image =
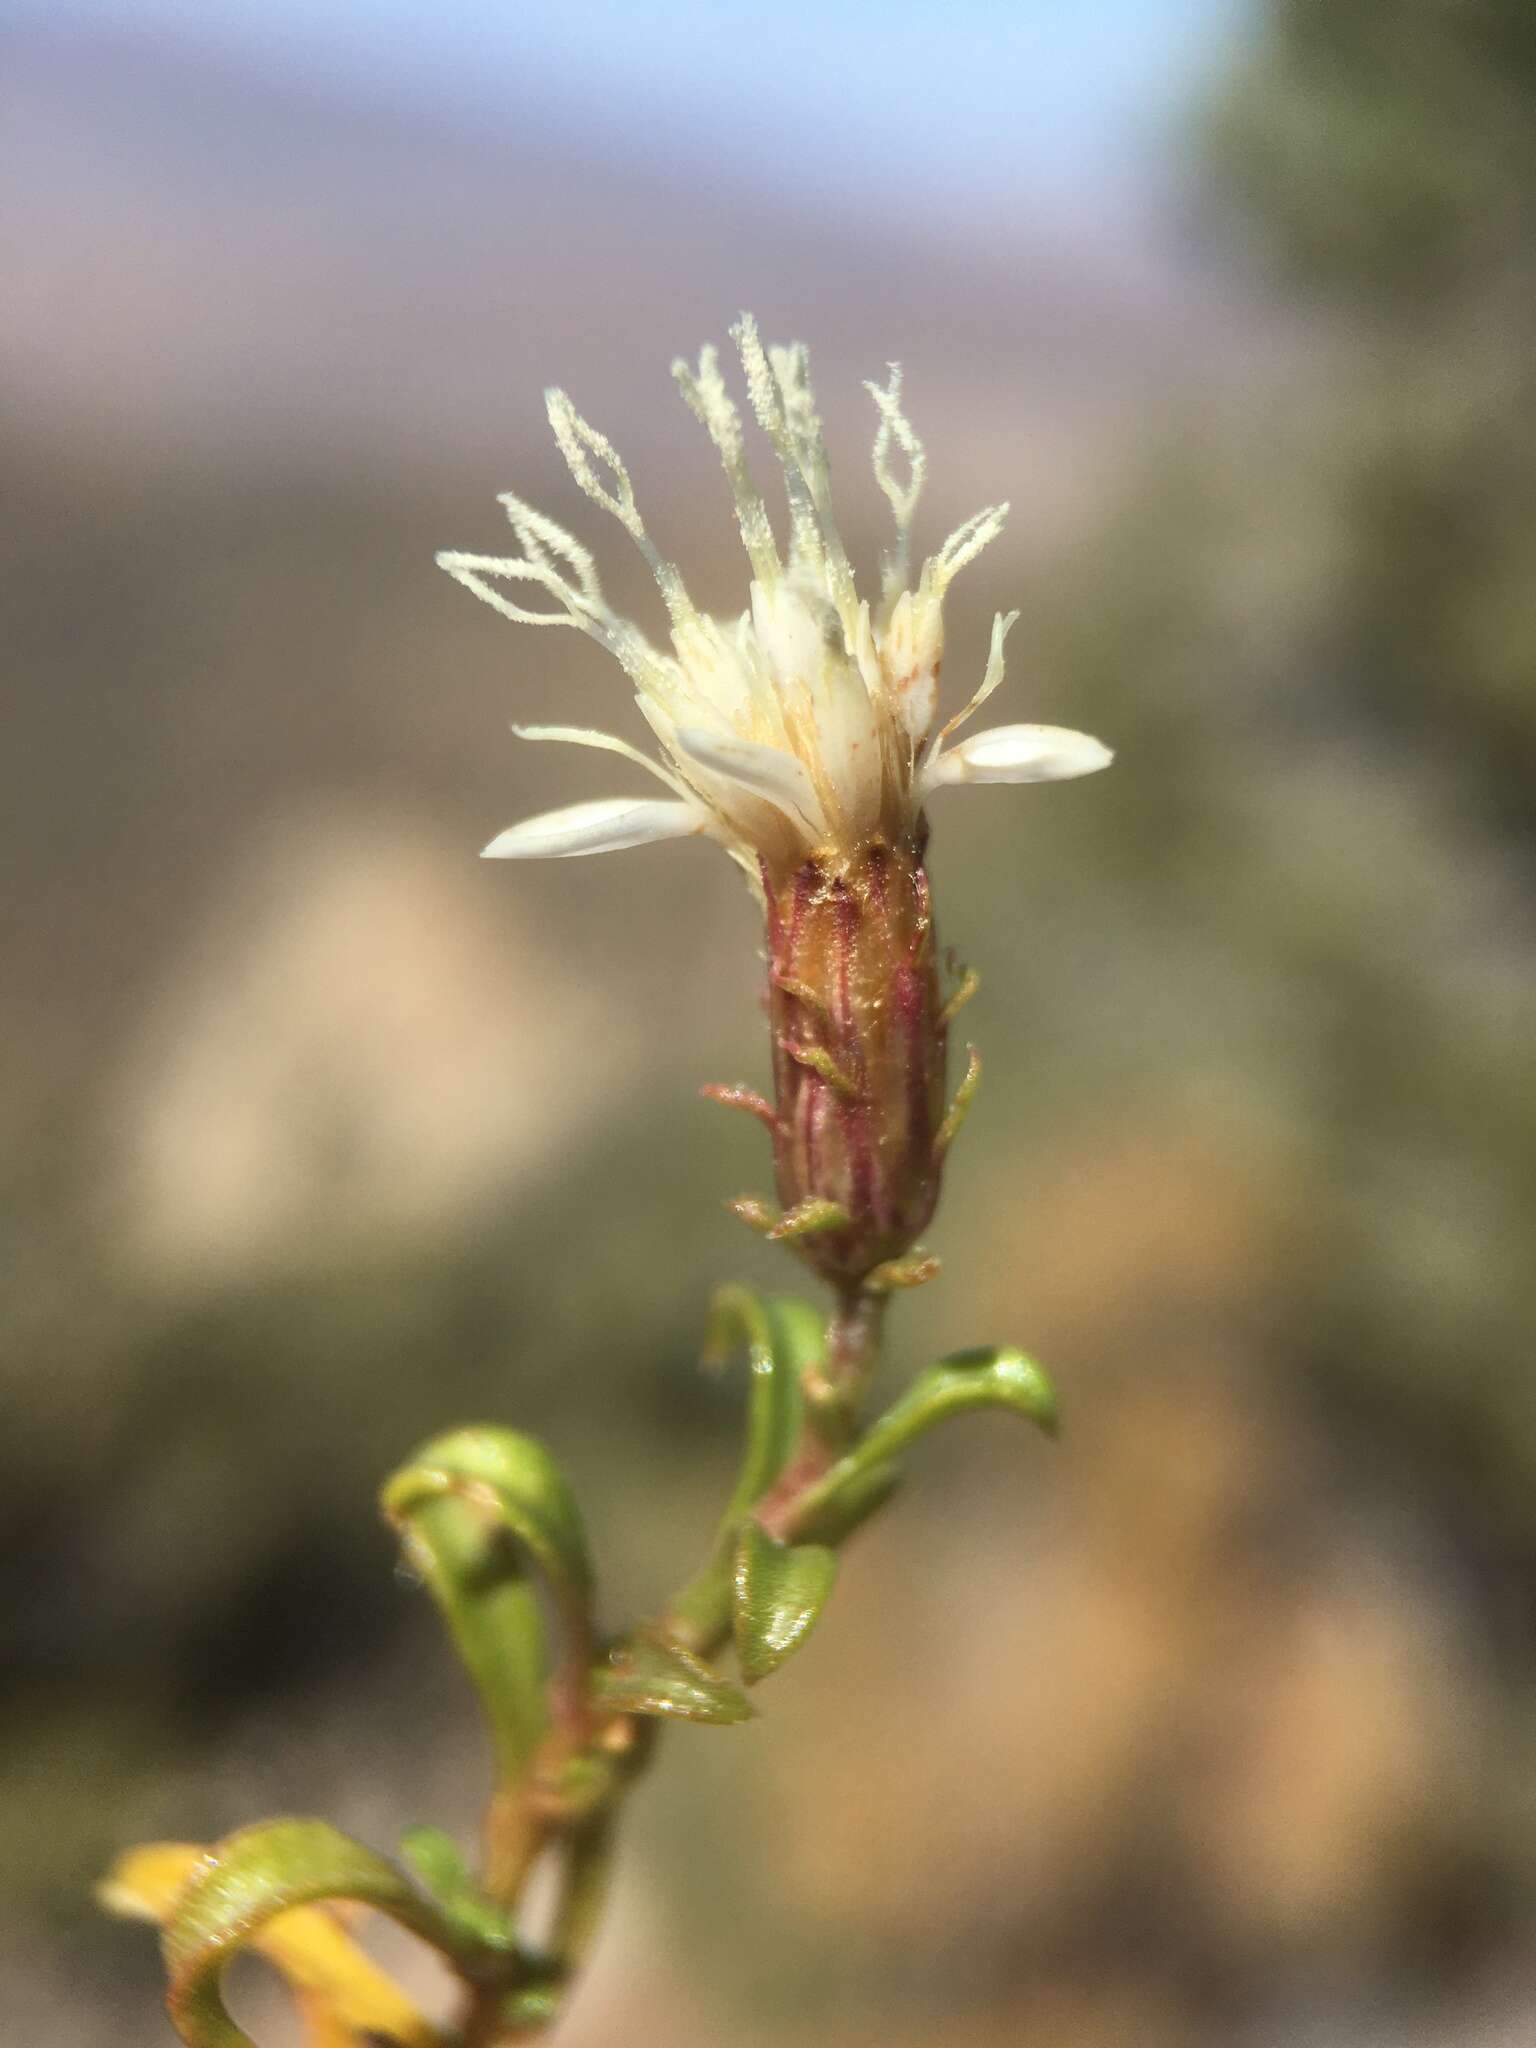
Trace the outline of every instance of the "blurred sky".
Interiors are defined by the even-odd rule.
[[[836,179],[841,199],[888,198],[893,210],[953,219],[956,229],[1007,205],[1027,185],[1036,205],[1054,189],[1116,208],[1134,201],[1192,76],[1216,63],[1247,8],[1243,0],[1041,0],[1010,7],[999,1],[783,0],[774,8],[693,0],[637,7],[626,0],[585,0],[583,5],[413,4],[413,0],[221,0],[72,0],[47,18],[145,32],[163,28],[425,99],[450,99],[461,115],[481,105],[489,119],[511,102],[582,110],[595,151],[640,140],[710,165],[713,178],[732,165],[802,196]]]

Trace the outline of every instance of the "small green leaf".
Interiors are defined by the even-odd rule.
[[[189,2048],[253,2048],[248,2038],[234,2023],[222,2002],[221,1978],[232,1957],[277,1916],[294,1908],[330,1901],[354,1901],[381,1911],[443,1954],[454,1967],[471,1972],[485,1962],[485,1949],[452,1926],[436,1906],[417,1891],[397,1867],[322,1821],[280,1818],[244,1829],[218,1843],[185,1883],[164,1931],[164,1950],[170,1983],[169,2008],[173,2024]]]
[[[773,1229],[778,1219],[779,1211],[761,1198],[753,1196],[742,1196],[727,1200],[724,1206],[749,1227],[765,1235]]]
[[[967,1048],[968,1059],[967,1070],[935,1137],[934,1150],[936,1158],[942,1159],[964,1123],[978,1088],[981,1076],[981,1061],[978,1049],[973,1045]]]
[[[512,1947],[513,1937],[506,1913],[484,1893],[470,1871],[457,1842],[441,1828],[420,1825],[407,1831],[401,1838],[400,1855],[426,1891],[442,1909],[448,1920],[471,1939],[492,1947]]]
[[[946,1029],[965,1006],[973,999],[980,987],[980,977],[974,970],[965,969],[959,984],[945,1003],[940,1013],[939,1023]]]
[[[765,1233],[772,1241],[791,1241],[811,1235],[840,1230],[849,1226],[850,1218],[846,1208],[832,1200],[813,1196],[808,1197],[782,1216]]]
[[[814,1072],[840,1095],[849,1101],[857,1100],[860,1091],[856,1080],[839,1066],[835,1058],[825,1047],[806,1041],[796,1041],[786,1036],[779,1039],[779,1046],[790,1058]]]
[[[750,1685],[767,1676],[800,1647],[814,1626],[831,1594],[837,1571],[836,1551],[819,1544],[784,1545],[767,1534],[755,1521],[742,1526],[737,1548],[734,1575],[734,1636],[743,1674]]]
[[[502,1781],[519,1776],[548,1723],[545,1687],[549,1664],[544,1613],[527,1571],[530,1563],[547,1581],[562,1623],[566,1650],[584,1669],[589,1653],[592,1575],[582,1523],[572,1493],[557,1465],[537,1441],[507,1430],[485,1427],[459,1430],[431,1441],[387,1483],[382,1495],[383,1510],[402,1534],[408,1555],[435,1597],[479,1694],[493,1735]]]
[[[607,1661],[595,1668],[591,1687],[597,1703],[611,1712],[655,1716],[722,1725],[751,1719],[754,1710],[743,1692],[678,1643],[644,1633],[612,1649]]]
[[[721,1105],[745,1110],[762,1122],[772,1132],[776,1130],[777,1118],[774,1106],[759,1093],[742,1084],[706,1083],[699,1089],[702,1096]]]
[[[913,1289],[931,1282],[943,1268],[939,1256],[919,1250],[910,1256],[885,1262],[873,1269],[866,1277],[864,1285],[867,1292],[887,1294],[894,1291]]]

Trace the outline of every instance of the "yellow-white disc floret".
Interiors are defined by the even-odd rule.
[[[734,328],[752,409],[784,471],[789,535],[783,552],[746,462],[741,417],[725,386],[714,348],[703,349],[696,369],[673,365],[684,399],[711,435],[729,480],[752,576],[747,609],[732,622],[702,614],[646,532],[623,461],[558,389],[546,395],[553,432],[578,485],[626,528],[650,566],[670,616],[670,653],[607,605],[592,556],[570,533],[510,493],[502,498],[522,553],[508,558],[445,551],[439,565],[505,616],[522,623],[578,627],[621,663],[663,754],[660,761],[601,731],[562,726],[516,728],[525,739],[566,741],[623,754],[668,785],[669,797],[588,802],[527,820],[498,836],[484,851],[495,858],[576,855],[700,833],[720,840],[755,880],[761,863],[780,874],[815,852],[851,853],[880,834],[894,841],[910,834],[926,798],[945,783],[1062,780],[1107,766],[1111,753],[1087,735],[1037,725],[995,727],[952,745],[949,738],[1004,680],[1004,641],[1017,613],[996,618],[983,681],[963,711],[936,731],[944,597],[953,578],[1003,527],[1007,506],[990,507],[966,521],[908,583],[909,532],[925,476],[925,454],[900,406],[900,370],[870,389],[879,413],[873,470],[894,511],[895,540],[883,559],[879,605],[860,598],[831,507],[827,461],[802,346],[766,349],[748,316]],[[555,601],[545,610],[518,601],[518,585],[534,585]]]

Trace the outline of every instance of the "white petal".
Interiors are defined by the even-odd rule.
[[[1085,734],[1050,726],[1022,724],[987,729],[966,739],[932,761],[923,779],[925,791],[942,784],[1041,782],[1068,779],[1092,773],[1109,765],[1114,755],[1101,742]]]
[[[563,726],[522,726],[514,723],[510,729],[520,739],[538,742],[558,742],[586,746],[620,755],[651,773],[685,799],[689,791],[681,778],[628,742],[598,730]]]
[[[704,829],[706,818],[695,804],[658,799],[611,799],[585,802],[530,818],[500,834],[483,849],[482,857],[511,859],[574,856],[622,849],[651,842],[691,835]]]
[[[689,759],[710,772],[730,779],[751,793],[765,798],[813,831],[819,830],[820,810],[809,775],[800,760],[784,750],[695,727],[681,727],[674,733],[674,743]]]

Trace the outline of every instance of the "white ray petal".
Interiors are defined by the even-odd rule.
[[[1109,766],[1113,752],[1091,736],[1067,729],[1040,725],[1021,724],[987,729],[964,740],[931,762],[922,777],[924,793],[944,784],[1045,782],[1079,777]]]
[[[726,777],[752,793],[768,800],[816,835],[824,829],[821,813],[809,775],[797,757],[777,748],[694,727],[681,727],[675,732],[674,743],[689,759],[711,773]]]
[[[527,819],[498,835],[483,849],[482,857],[514,859],[576,856],[616,850],[699,833],[705,829],[708,819],[697,804],[657,799],[608,799],[584,802]]]
[[[537,742],[558,742],[585,746],[618,754],[644,769],[662,781],[680,797],[687,798],[690,793],[682,779],[639,749],[618,737],[593,729],[554,725],[524,726],[513,723],[511,730],[520,739]]]

